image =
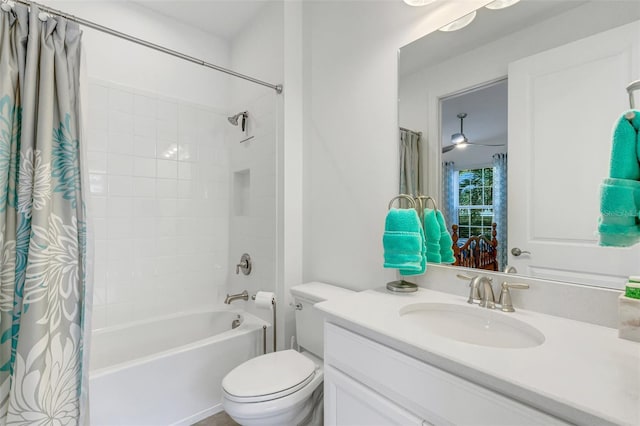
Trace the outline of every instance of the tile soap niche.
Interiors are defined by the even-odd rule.
[[[243,170],[234,172],[233,185],[233,191],[234,213],[235,216],[249,216],[250,196],[250,169]]]

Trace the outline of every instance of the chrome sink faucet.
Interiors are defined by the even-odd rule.
[[[476,276],[472,277],[461,274],[457,274],[457,277],[461,279],[469,279],[470,294],[467,303],[472,304],[478,302],[480,307],[484,307],[490,309],[495,309],[495,298],[492,285],[492,278],[485,276]]]
[[[482,287],[481,297],[481,301],[479,306],[490,309],[495,309],[495,296],[493,290],[492,283],[492,279],[488,277],[484,276],[480,276],[478,281],[478,285]]]

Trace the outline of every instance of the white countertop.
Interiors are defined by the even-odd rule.
[[[405,321],[399,314],[399,309],[408,304],[427,302],[459,304],[469,306],[464,297],[420,288],[417,293],[397,295],[382,289],[346,294],[341,297],[316,304],[315,307],[324,312],[329,320],[433,365],[568,421],[580,424],[600,424],[604,423],[640,425],[640,343],[617,338],[617,329],[609,328],[519,309],[512,313],[495,312],[529,323],[543,333],[546,341],[539,346],[519,349],[487,347],[458,341],[439,336]]]

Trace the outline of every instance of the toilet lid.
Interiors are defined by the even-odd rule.
[[[294,350],[287,350],[259,356],[248,361],[235,368],[223,379],[222,386],[228,397],[233,400],[248,402],[258,402],[282,397],[290,394],[305,386],[313,378],[316,367],[313,361]]]

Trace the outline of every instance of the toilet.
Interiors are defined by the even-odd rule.
[[[262,355],[245,362],[228,373],[222,381],[224,409],[229,416],[242,425],[322,425],[323,387],[323,319],[319,311],[312,307],[315,303],[352,293],[345,289],[318,282],[313,282],[291,287],[291,293],[294,299],[297,341],[302,351],[290,349]]]

